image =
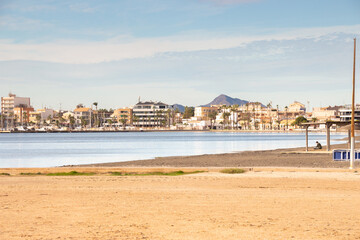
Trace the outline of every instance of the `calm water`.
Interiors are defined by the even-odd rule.
[[[163,156],[196,155],[204,154],[227,153],[248,150],[262,150],[305,146],[305,135],[302,133],[232,133],[198,132],[139,132],[133,133],[127,132],[119,133],[50,133],[38,134],[34,133],[20,134],[0,134],[0,168],[11,167],[47,167],[74,164],[80,164],[112,162],[147,159]],[[309,136],[309,145],[314,147],[316,139],[325,144],[326,134],[321,134],[311,133]],[[332,134],[332,139],[338,139],[344,137],[344,135],[336,134]]]

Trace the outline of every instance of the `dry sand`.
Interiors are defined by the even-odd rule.
[[[18,176],[25,169],[1,169],[0,172],[11,172],[12,176],[0,176],[0,239],[176,239],[180,240],[217,239],[360,239],[360,174],[343,169],[311,170],[297,169],[261,169],[255,168],[249,173],[233,175],[223,174],[207,168],[211,172],[181,176],[110,176],[104,175],[61,177],[39,176]],[[77,168],[72,170],[104,173],[110,170],[123,171],[124,169],[100,168],[93,169]],[[27,172],[43,172],[68,171],[69,169],[56,168],[52,169],[26,169]],[[153,171],[154,169],[139,168],[138,171]],[[137,169],[125,169],[130,172]],[[162,169],[168,171],[174,169]]]

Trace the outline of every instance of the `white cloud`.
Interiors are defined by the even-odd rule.
[[[231,35],[219,33],[190,33],[168,37],[148,38],[137,38],[122,36],[115,38],[97,42],[69,41],[58,41],[41,44],[27,43],[16,43],[5,41],[0,39],[0,61],[21,60],[39,61],[78,64],[106,62],[135,58],[145,58],[155,56],[153,55],[169,52],[183,52],[198,51],[214,49],[226,49],[244,45],[255,41],[272,40],[285,40],[309,38],[315,39],[325,37],[329,34],[340,32],[354,34],[360,31],[360,25],[352,26],[340,26],[320,28],[292,29],[274,29],[273,34],[253,35]]]
[[[6,15],[4,16],[0,16],[0,26],[2,29],[19,30],[26,31],[43,29],[51,26],[51,24],[49,23],[34,19],[22,17],[17,17]]]

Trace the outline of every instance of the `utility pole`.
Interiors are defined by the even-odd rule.
[[[355,72],[356,54],[356,38],[354,38],[354,53],[353,72],[353,79],[352,100],[352,104],[351,131],[351,144],[350,163],[350,167],[348,168],[352,169],[354,168],[355,152],[355,126],[354,122],[355,112]]]

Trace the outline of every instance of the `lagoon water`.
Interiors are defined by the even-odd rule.
[[[304,133],[255,133],[233,132],[100,132],[96,133],[32,133],[0,134],[0,168],[15,167],[49,167],[67,165],[113,162],[148,159],[164,156],[179,156],[224,153],[228,153],[249,150],[265,150],[282,148],[301,147],[305,146],[305,137]],[[323,133],[311,133],[309,136],[309,146],[315,145],[316,139],[325,145],[326,135]],[[345,137],[345,135],[339,134],[332,134],[332,140]]]

